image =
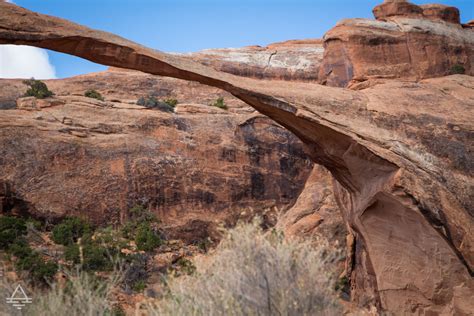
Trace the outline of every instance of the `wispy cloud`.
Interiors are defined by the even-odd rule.
[[[33,77],[39,79],[52,79],[56,78],[55,70],[52,64],[50,63],[48,55],[46,51],[42,49],[33,47],[18,45],[0,45],[0,78],[29,78]],[[3,0],[7,2],[14,3],[10,0]]]

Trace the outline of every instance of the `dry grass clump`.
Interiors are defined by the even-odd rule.
[[[311,245],[307,242],[286,240],[280,232],[272,231],[264,234],[257,221],[250,224],[240,224],[229,232],[211,256],[205,267],[198,262],[198,273],[170,280],[169,285],[170,292],[167,297],[148,306],[147,314],[156,315],[337,315],[341,313],[341,309],[337,302],[334,292],[333,276],[330,271],[339,257],[326,251],[327,245],[322,243],[318,246]]]
[[[58,283],[53,284],[44,294],[33,298],[33,303],[26,311],[26,315],[44,316],[59,315],[77,316],[84,315],[112,315],[114,309],[112,293],[113,289],[118,285],[121,279],[121,273],[113,273],[105,279],[98,280],[95,276],[85,272],[79,272],[74,275],[69,275],[67,283],[63,286],[58,285]]]

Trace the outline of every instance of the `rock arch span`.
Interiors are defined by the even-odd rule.
[[[304,142],[312,159],[327,168],[335,178],[334,191],[348,227],[355,237],[350,275],[354,300],[361,302],[371,301],[382,310],[397,312],[440,312],[467,311],[471,308],[469,299],[473,291],[472,270],[474,259],[474,244],[472,204],[472,171],[456,165],[453,157],[446,153],[454,142],[470,144],[468,134],[460,135],[459,131],[472,130],[472,110],[465,104],[473,99],[474,78],[468,76],[426,81],[412,86],[397,81],[387,82],[363,91],[354,91],[307,83],[258,80],[240,77],[214,70],[181,56],[167,54],[147,48],[112,34],[95,30],[57,18],[35,13],[11,4],[0,2],[0,44],[15,44],[41,47],[73,55],[106,65],[137,70],[153,74],[194,81],[226,90],[290,130]],[[436,108],[430,108],[432,100],[420,100],[419,94],[428,95],[442,83],[458,92],[455,96],[435,93]],[[432,152],[426,152],[429,141],[441,134],[447,135],[445,144],[439,144]],[[398,100],[389,97],[394,90],[399,89]],[[454,114],[453,108],[468,111],[463,115]],[[417,110],[412,112],[407,104],[416,104]],[[425,124],[439,124],[427,130]],[[456,126],[456,134],[449,127]]]

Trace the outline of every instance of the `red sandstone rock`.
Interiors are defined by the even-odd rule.
[[[58,19],[35,14],[8,4],[0,4],[0,42],[33,45],[65,52],[106,64],[199,82],[226,90],[289,129],[303,141],[312,160],[325,166],[335,178],[334,195],[349,230],[354,237],[350,275],[353,300],[362,304],[373,303],[379,310],[399,314],[469,314],[474,308],[472,300],[474,255],[473,184],[472,147],[474,80],[472,76],[460,75],[412,82],[388,80],[359,91],[327,87],[316,84],[248,79],[217,71],[183,58],[154,51],[110,34],[92,30]],[[452,58],[465,58],[467,73],[471,73],[472,43],[470,34],[451,24],[415,19],[400,19],[401,26],[393,22],[346,22],[336,27],[342,37],[347,36],[348,41],[336,45],[347,45],[347,54],[340,59],[332,48],[324,58],[323,64],[354,62],[348,55],[359,58],[352,68],[363,81],[368,69],[382,68],[374,74],[406,78],[411,74],[407,67],[400,69],[397,59],[406,60],[395,48],[408,38],[419,43],[401,46],[405,48],[433,46],[430,57],[437,61],[428,64],[438,71],[427,71],[425,75],[441,75]],[[437,54],[441,39],[449,42],[458,52],[447,50],[444,57]],[[368,52],[391,51],[395,53],[376,53],[373,68]],[[408,66],[421,63],[422,59],[415,54]],[[365,58],[360,55],[364,47],[371,44]],[[387,65],[380,66],[383,55]],[[341,31],[345,23],[347,34]],[[344,80],[352,80],[353,73]]]
[[[439,20],[448,22],[456,24],[460,24],[460,14],[458,9],[454,7],[437,4],[427,4],[419,6],[423,9],[423,16],[428,19],[435,20]]]
[[[40,217],[84,216],[98,224],[117,224],[127,219],[128,209],[137,204],[144,204],[158,215],[170,237],[179,237],[188,241],[196,241],[207,237],[219,222],[233,223],[242,211],[253,209],[257,212],[271,207],[286,208],[294,203],[311,169],[311,165],[296,137],[270,120],[252,111],[243,103],[217,89],[175,79],[157,77],[137,72],[109,71],[66,79],[45,81],[56,96],[50,99],[18,98],[18,109],[2,110],[0,118],[0,187],[5,188],[0,194],[0,210],[20,212],[28,210]],[[132,104],[141,96],[152,93],[159,98],[173,97],[182,102],[195,101],[195,105],[178,104],[176,115],[148,109]],[[8,89],[7,96],[24,94],[26,87],[20,80],[1,80],[0,96]],[[224,96],[230,109],[226,111],[206,105],[220,96]],[[88,88],[98,90],[106,97],[106,102],[81,96]],[[26,105],[34,111],[24,111]],[[195,107],[204,109],[196,112]]]
[[[417,80],[424,78],[437,77],[452,74],[452,70],[455,65],[461,65],[465,70],[465,74],[474,75],[474,32],[470,29],[464,29],[459,25],[418,18],[393,17],[388,21],[376,21],[365,19],[353,19],[341,21],[325,35],[325,49],[324,58],[320,68],[320,81],[327,85],[343,87],[348,85],[352,82],[358,82],[373,78],[403,78]]]
[[[385,0],[383,3],[377,6],[373,9],[373,14],[377,20],[385,20],[392,17],[399,16],[418,18],[421,18],[423,15],[423,9],[420,7],[405,0]]]

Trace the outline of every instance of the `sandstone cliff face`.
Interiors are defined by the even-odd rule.
[[[29,98],[19,98],[21,109],[3,110],[0,119],[0,187],[4,188],[0,196],[0,209],[19,212],[28,210],[38,216],[52,218],[68,215],[85,216],[98,224],[117,224],[126,220],[128,209],[138,204],[149,206],[168,227],[168,234],[173,234],[187,226],[190,233],[179,236],[192,240],[206,237],[217,223],[231,223],[239,217],[241,212],[258,211],[275,207],[284,209],[295,201],[313,165],[303,151],[302,145],[295,136],[267,118],[253,112],[241,102],[227,95],[226,99],[231,109],[227,111],[207,106],[207,100],[226,94],[216,89],[173,79],[160,78],[139,73],[108,72],[47,82],[57,95],[52,99],[38,100],[36,108],[26,106]],[[176,97],[182,102],[173,114],[148,109],[123,101],[125,97],[135,100],[142,95],[146,95],[151,91],[164,97]],[[25,86],[18,80],[1,80],[2,90],[22,94]],[[104,102],[76,95],[89,89],[101,89],[109,101]]]
[[[466,74],[474,75],[474,31],[469,28],[463,28],[459,22],[459,11],[455,8],[438,5],[418,6],[405,1],[389,1],[378,6],[374,10],[374,14],[377,20],[359,19],[344,20],[340,22],[324,36],[325,48],[324,59],[321,65],[319,76],[320,82],[332,86],[342,87],[372,78],[397,78],[418,79],[443,76],[452,74],[454,66],[462,66]]]
[[[474,250],[473,218],[472,131],[474,95],[474,77],[462,75],[417,81],[377,80],[358,87],[359,91],[327,87],[317,84],[249,79],[217,71],[178,56],[173,56],[151,50],[110,34],[92,30],[55,18],[38,15],[8,4],[0,4],[0,43],[30,44],[80,56],[101,63],[199,82],[226,90],[290,130],[304,142],[307,151],[313,161],[326,167],[334,178],[334,196],[354,241],[348,275],[351,281],[352,299],[362,304],[372,303],[380,309],[400,314],[467,314],[474,309],[472,305]],[[468,47],[455,56],[471,61],[469,33],[452,29],[451,25],[436,22],[436,30],[419,37],[417,43],[440,43],[440,34],[455,47]],[[380,27],[376,43],[384,42],[395,50],[398,42],[390,38],[391,22],[373,22]],[[391,69],[396,77],[408,78],[406,70],[387,54],[386,72]],[[338,57],[327,47],[322,65],[335,64],[329,60]],[[423,19],[419,27],[431,26],[433,22]],[[336,83],[351,80],[352,74],[341,81],[334,77]],[[351,21],[352,29],[358,31],[357,21]],[[420,22],[410,18],[409,25]],[[365,59],[366,66],[370,68],[370,59]],[[375,58],[373,62],[380,65],[381,60]],[[443,74],[429,73],[434,76]]]

